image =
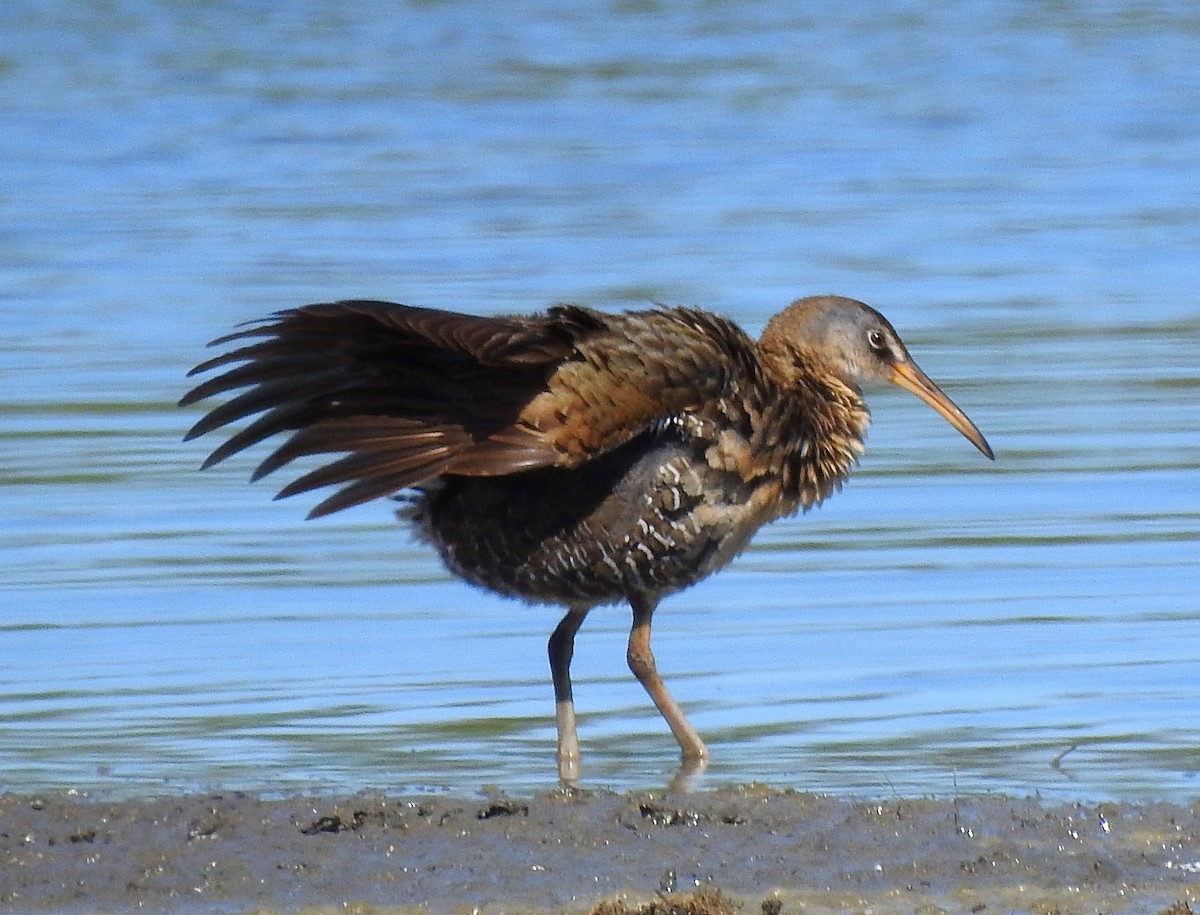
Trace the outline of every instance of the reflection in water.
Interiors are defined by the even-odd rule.
[[[334,16],[251,9],[146,7],[120,17],[34,13],[0,30],[5,197],[0,480],[4,487],[0,781],[6,786],[472,787],[494,781],[513,791],[544,787],[553,771],[553,723],[543,644],[556,612],[504,601],[453,583],[380,504],[316,523],[244,482],[247,464],[196,473],[204,449],[179,443],[192,418],[173,408],[205,340],[235,322],[304,302],[367,295],[487,313],[528,311],[562,299],[615,308],[661,300],[721,310],[756,334],[767,316],[800,293],[844,292],[885,309],[921,363],[987,431],[998,461],[987,467],[903,395],[871,391],[875,420],[863,465],[844,492],[819,511],[767,528],[728,573],[664,602],[655,620],[658,663],[715,754],[704,782],[750,781],[870,794],[996,790],[1077,796],[1194,795],[1197,688],[1197,366],[1196,150],[1194,25],[1184,4],[1129,18],[1096,3],[1024,11],[907,7],[902,14],[831,9],[812,21],[783,4],[687,11],[637,5],[601,10],[544,2],[519,17],[429,4],[394,12],[365,3]],[[598,609],[580,633],[574,669],[587,780],[620,788],[665,783],[674,766],[672,741],[624,668],[625,610]]]

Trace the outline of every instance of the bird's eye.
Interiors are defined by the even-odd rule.
[[[884,334],[878,330],[870,330],[867,335],[868,343],[872,350],[881,353],[887,350],[886,340]]]

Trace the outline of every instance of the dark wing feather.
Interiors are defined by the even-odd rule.
[[[753,343],[731,323],[705,312],[671,309],[609,316],[574,306],[558,306],[544,315],[526,318],[486,318],[374,301],[345,301],[280,312],[265,321],[214,341],[214,345],[239,344],[196,367],[191,374],[226,369],[185,394],[181,406],[226,393],[234,396],[202,417],[188,433],[188,440],[254,416],[251,422],[214,450],[205,467],[279,433],[292,432],[255,470],[255,480],[307,455],[344,454],[285,486],[280,497],[338,483],[344,486],[311,512],[322,515],[421,483],[443,474],[500,475],[551,465],[575,467],[628,440],[650,425],[699,409],[724,393],[751,361]]]
[[[191,374],[226,368],[221,374],[200,383],[181,399],[181,406],[226,393],[235,395],[200,419],[187,434],[188,440],[250,417],[257,418],[218,447],[204,464],[209,466],[283,431],[294,433],[257,467],[256,479],[303,455],[346,452],[347,456],[300,478],[282,491],[284,495],[330,484],[354,484],[317,508],[319,514],[390,493],[454,470],[457,461],[494,433],[511,427],[522,409],[545,385],[558,363],[572,355],[575,338],[594,329],[586,311],[569,320],[483,318],[379,302],[353,301],[311,306],[279,313],[266,321],[216,340],[213,345],[244,343],[197,366]],[[557,453],[531,435],[511,435],[510,447],[489,447],[486,463],[477,456],[468,461],[477,472],[501,473],[555,462]]]

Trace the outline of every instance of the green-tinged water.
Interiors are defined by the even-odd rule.
[[[871,795],[996,791],[1077,797],[1197,797],[1200,782],[1200,17],[1189,3],[871,4],[797,14],[794,5],[574,4],[549,1],[524,5],[360,4],[331,14],[322,6],[19,3],[0,11],[0,668],[0,788],[348,790],[363,786],[469,791],[490,783],[518,793],[554,784],[553,709],[544,645],[559,612],[505,601],[451,580],[381,502],[305,523],[314,498],[272,502],[273,480],[248,484],[254,453],[199,473],[210,441],[180,441],[200,411],[174,407],[209,339],[281,307],[342,297],[376,297],[488,313],[532,310],[564,299],[614,309],[660,301],[718,309],[757,333],[769,315],[800,294],[842,292],[884,310],[921,364],[989,436],[997,461],[987,462],[934,413],[901,391],[869,392],[875,420],[862,468],[823,508],[767,528],[729,571],[664,602],[654,621],[659,668],[714,752],[707,783],[749,782]],[[664,785],[676,767],[677,746],[625,667],[626,608],[599,608],[581,630],[574,667],[585,783],[621,788]]]

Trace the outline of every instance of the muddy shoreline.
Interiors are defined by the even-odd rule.
[[[704,887],[716,887],[746,912],[1063,913],[1182,910],[1200,897],[1200,802],[1190,807],[1163,803],[1042,804],[1035,800],[995,796],[867,802],[756,787],[693,793],[550,792],[532,797],[403,797],[369,791],[351,796],[269,799],[234,792],[107,801],[70,793],[0,796],[0,912],[549,912],[589,913],[604,901],[624,900],[630,907]]]

